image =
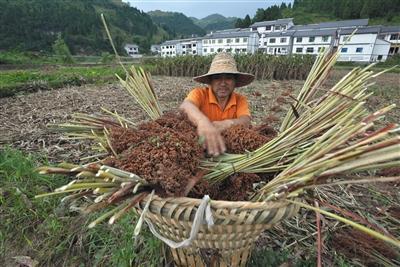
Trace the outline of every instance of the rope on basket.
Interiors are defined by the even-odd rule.
[[[179,243],[162,236],[158,233],[151,221],[149,219],[145,219],[146,223],[147,223],[152,234],[168,245],[170,247],[175,249],[183,247],[190,246],[192,241],[196,238],[202,224],[207,224],[208,228],[212,227],[214,224],[213,216],[212,215],[210,205],[210,197],[207,195],[205,195],[202,200],[197,210],[194,218],[192,227],[191,229],[189,238],[184,240]],[[146,212],[142,211],[142,216]]]

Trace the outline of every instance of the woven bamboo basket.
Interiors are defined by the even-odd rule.
[[[270,228],[275,224],[298,213],[299,207],[284,201],[268,202],[242,202],[216,201],[212,200],[210,204],[212,215],[215,223],[212,227],[202,224],[197,235],[190,245],[183,248],[170,249],[176,266],[245,266],[250,256],[255,241],[263,231]],[[149,204],[149,208],[145,214],[145,218],[152,223],[157,232],[164,237],[176,242],[181,242],[189,237],[193,222],[197,209],[201,203],[201,199],[183,198],[161,198],[154,196]],[[137,207],[138,213],[142,212],[149,198],[142,201]]]

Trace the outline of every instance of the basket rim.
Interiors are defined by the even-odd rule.
[[[216,209],[227,209],[250,210],[261,210],[279,208],[285,207],[289,205],[295,205],[285,200],[267,201],[254,202],[252,201],[232,201],[216,200],[210,199],[210,204],[211,208]],[[199,206],[202,200],[202,199],[193,198],[185,197],[171,197],[163,198],[155,194],[152,198],[151,202],[159,203],[163,206],[166,204],[184,206]],[[141,202],[143,204],[147,203],[151,195],[147,195]]]

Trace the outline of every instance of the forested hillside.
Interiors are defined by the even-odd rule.
[[[191,37],[193,33],[199,36],[203,36],[206,33],[204,29],[194,24],[194,22],[182,13],[174,12],[166,12],[158,10],[149,12],[148,13],[151,17],[154,23],[156,24],[169,33],[171,37],[180,38]]]
[[[201,19],[193,18],[191,18],[194,23],[205,30],[207,32],[218,30],[228,29],[233,28],[237,18],[233,17],[225,17],[219,14],[212,14]]]
[[[294,24],[301,24],[316,23],[326,21],[351,19],[370,18],[370,24],[400,25],[400,0],[314,0],[294,0],[293,4],[286,4],[276,5],[262,9],[258,9],[254,17],[247,16],[243,19],[238,19],[235,24],[236,27],[246,27],[255,22],[269,20],[274,20],[282,18],[294,18]]]
[[[105,14],[118,49],[122,51],[124,43],[131,42],[138,43],[142,51],[149,48],[150,44],[169,37],[153,23],[149,15],[121,2],[106,0],[65,1],[61,0],[37,0],[33,1],[19,0],[0,0],[0,50],[16,49],[24,51],[49,51],[59,33],[67,44],[72,53],[91,54],[103,51],[109,50],[109,43],[105,37],[105,33],[100,18],[100,12]]]

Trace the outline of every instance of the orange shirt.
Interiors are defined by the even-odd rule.
[[[250,113],[246,97],[239,94],[233,92],[224,110],[222,110],[211,88],[205,87],[203,88],[196,88],[191,91],[186,98],[188,100],[194,104],[212,121],[219,121],[227,119],[235,119],[241,116],[250,116]]]

